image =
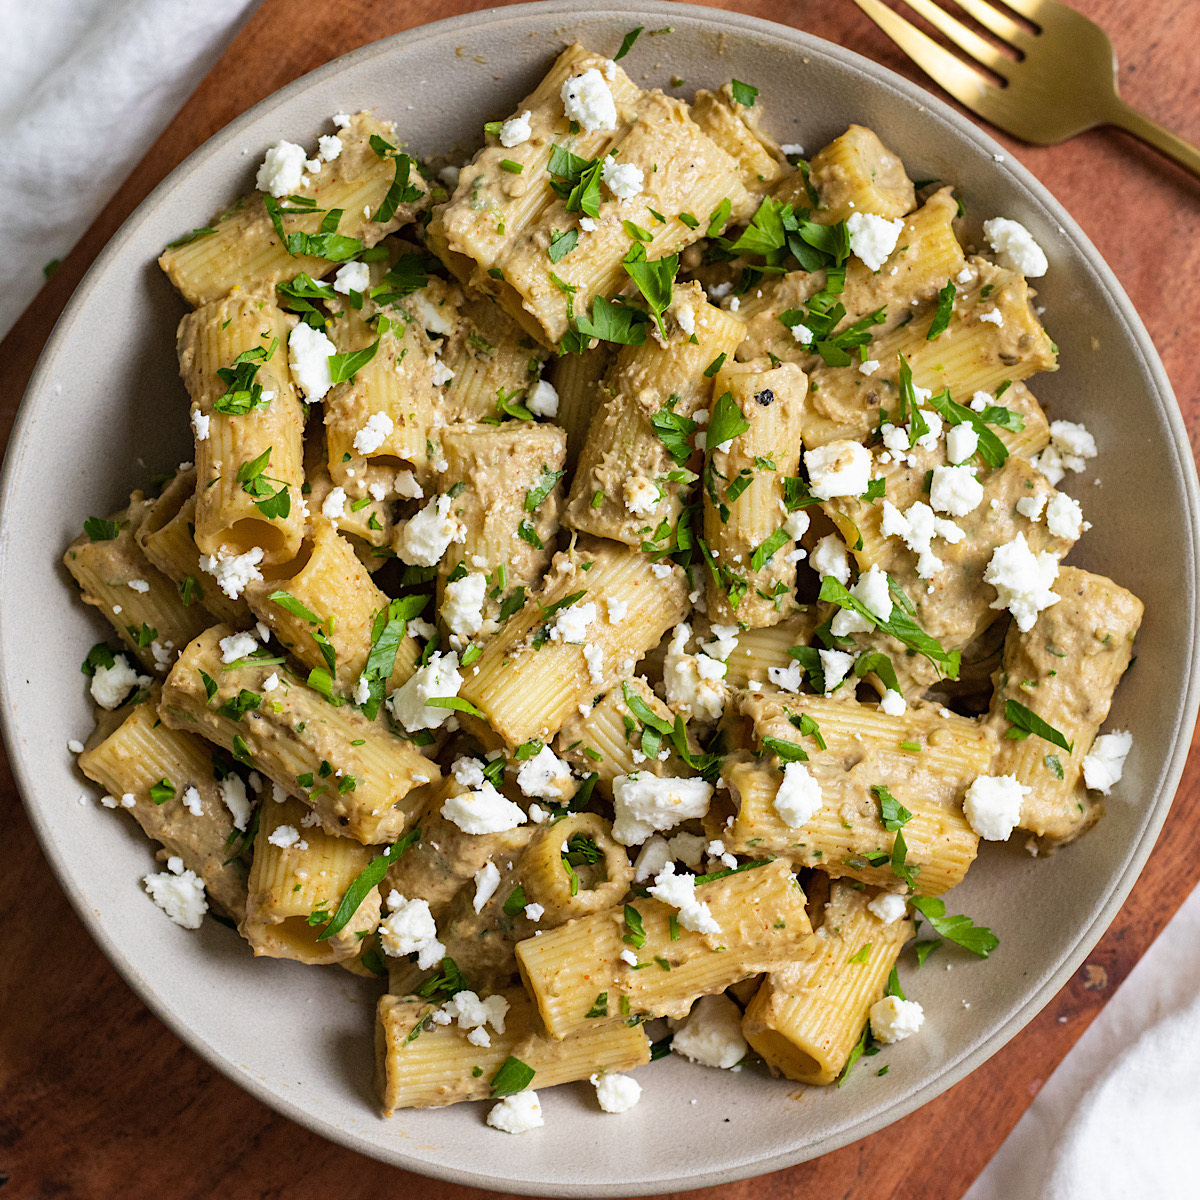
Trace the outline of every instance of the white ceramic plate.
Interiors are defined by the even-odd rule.
[[[260,103],[191,156],[131,216],[86,276],[51,337],[22,406],[8,453],[0,498],[0,685],[9,755],[46,855],[92,936],[149,1006],[199,1054],[272,1107],[328,1137],[405,1168],[482,1187],[565,1196],[622,1195],[708,1186],[783,1167],[864,1137],[929,1100],[990,1056],[1047,1002],[1102,934],[1140,871],[1171,803],[1195,717],[1197,487],[1191,452],[1169,385],[1145,331],[1110,271],[1058,203],[993,141],[937,100],[865,59],[799,32],[745,16],[670,3],[567,1],[466,15],[390,38],[331,63]],[[1119,792],[1096,831],[1049,861],[1033,861],[1019,846],[989,847],[950,903],[996,929],[1002,945],[986,963],[948,949],[904,981],[928,1012],[923,1034],[887,1050],[888,1076],[864,1069],[842,1090],[806,1090],[753,1069],[724,1073],[669,1058],[637,1072],[645,1088],[641,1105],[627,1116],[602,1116],[586,1083],[544,1092],[546,1128],[515,1138],[485,1128],[481,1104],[379,1117],[372,1087],[372,989],[346,973],[252,958],[235,934],[210,921],[194,933],[171,924],[144,895],[139,879],[153,866],[150,848],[131,823],[99,807],[65,747],[92,726],[79,660],[107,627],[81,604],[58,558],[87,515],[107,513],[153,473],[192,456],[185,394],[177,375],[173,332],[184,307],[154,263],[161,247],[249,188],[264,149],[283,136],[311,144],[333,113],[369,106],[394,119],[418,154],[475,148],[483,121],[508,115],[573,37],[610,54],[633,25],[673,26],[673,33],[642,38],[623,64],[645,86],[683,77],[687,92],[736,77],[759,86],[776,137],[815,149],[854,121],[873,127],[916,177],[954,181],[974,219],[1006,215],[1027,223],[1051,259],[1038,299],[1062,352],[1060,373],[1033,381],[1051,415],[1085,420],[1101,452],[1087,475],[1067,479],[1094,525],[1073,560],[1131,587],[1147,604],[1136,664],[1119,690],[1109,726],[1131,727],[1136,739]]]

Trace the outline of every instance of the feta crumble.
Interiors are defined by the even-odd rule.
[[[627,477],[624,483],[624,503],[627,510],[636,515],[652,514],[659,504],[659,490],[648,477],[635,475]]]
[[[393,485],[394,490],[401,499],[424,499],[423,489],[412,471],[405,469],[397,472]]]
[[[588,629],[596,620],[596,605],[592,602],[581,603],[577,602],[557,612],[549,626],[549,636],[551,640],[578,644],[584,642]]]
[[[369,455],[379,450],[385,441],[394,431],[394,422],[387,413],[378,412],[372,414],[363,426],[356,432],[353,443],[354,450],[360,455]]]
[[[618,1073],[591,1074],[588,1081],[595,1087],[598,1102],[602,1110],[607,1113],[619,1113],[627,1111],[637,1104],[641,1096],[642,1089],[640,1084],[630,1076]]]
[[[202,413],[197,409],[191,410],[191,421],[196,441],[201,442],[208,439],[210,426],[210,417]]]
[[[217,556],[203,555],[199,558],[201,569],[215,578],[223,593],[231,599],[238,599],[251,581],[261,581],[263,577],[257,566],[265,556],[262,547],[254,546],[240,556],[218,552]]]
[[[309,402],[320,401],[332,386],[329,358],[336,353],[336,347],[323,332],[301,322],[292,329],[288,339],[289,363],[294,378]]]
[[[618,200],[630,200],[643,192],[644,174],[641,168],[631,163],[619,163],[611,158],[605,158],[601,168],[601,181]]]
[[[700,778],[660,778],[642,771],[615,777],[612,782],[614,816],[612,832],[615,840],[626,846],[643,843],[653,832],[670,829],[686,820],[701,817],[707,813],[713,793],[712,786]]]
[[[900,693],[889,688],[885,692],[879,703],[879,707],[885,714],[898,717],[905,714],[907,707],[906,702]]]
[[[477,761],[469,759],[459,759],[455,766],[455,776],[463,786],[473,789],[448,798],[440,809],[441,815],[468,834],[481,834],[504,832],[525,823],[526,815],[519,806],[508,800],[484,777]],[[457,766],[466,762],[475,768],[473,772],[467,769],[460,773]],[[463,776],[468,776],[477,782],[463,783]]]
[[[566,117],[576,122],[587,132],[616,129],[617,123],[617,111],[612,94],[601,73],[595,68],[590,68],[579,75],[568,78],[562,86],[560,94]]]
[[[979,775],[964,794],[964,812],[971,827],[978,836],[986,840],[1006,841],[1018,823],[1023,799],[1033,789],[1020,783],[1014,775],[997,776]]]
[[[131,667],[129,660],[122,654],[116,654],[111,668],[97,665],[90,683],[90,692],[94,701],[106,710],[112,710],[119,707],[134,687],[145,686],[151,684],[151,679],[141,675]]]
[[[675,628],[664,662],[663,679],[666,701],[688,719],[711,722],[719,719],[723,711],[728,692],[724,679],[727,669],[725,663],[704,653],[690,654],[685,651],[692,632],[690,625],[682,623]]]
[[[529,389],[526,398],[526,407],[536,416],[552,419],[557,416],[559,405],[559,396],[553,385],[548,381],[540,379]]]
[[[1079,538],[1084,529],[1089,526],[1083,520],[1081,507],[1078,501],[1063,493],[1056,493],[1048,502],[1045,517],[1047,529],[1055,537],[1073,541]]]
[[[783,777],[773,802],[773,806],[777,814],[789,828],[799,829],[807,824],[823,807],[823,798],[818,781],[812,777],[805,763],[799,762],[789,762],[784,766]]]
[[[903,218],[888,219],[875,214],[856,212],[847,217],[846,225],[851,251],[872,271],[879,271],[894,249],[904,226]]]
[[[499,135],[499,142],[506,148],[512,148],[527,142],[532,136],[531,120],[532,114],[531,110],[526,110],[516,117],[510,118],[502,124]]]
[[[451,543],[461,541],[465,534],[461,521],[451,515],[452,499],[447,494],[434,497],[413,517],[404,526],[397,538],[396,547],[399,557],[408,565],[429,567],[436,566]]]
[[[804,452],[804,463],[809,475],[811,495],[821,500],[844,496],[860,496],[868,489],[871,466],[871,454],[863,445],[849,440],[838,440]]]
[[[324,499],[321,510],[324,517],[331,521],[335,521],[345,516],[347,496],[343,486],[334,486]]]
[[[989,606],[994,609],[1008,608],[1021,632],[1027,632],[1034,624],[1038,613],[1058,602],[1060,598],[1052,589],[1059,572],[1059,557],[1049,552],[1034,553],[1028,546],[1024,534],[1018,533],[1012,541],[996,548],[984,573],[984,581],[995,587],[999,595]]]
[[[968,466],[937,466],[933,470],[930,492],[930,506],[933,510],[955,516],[963,516],[974,510],[983,501],[984,489],[978,480],[974,469]]]
[[[714,919],[707,904],[695,898],[695,877],[687,874],[677,875],[673,863],[668,862],[657,875],[654,884],[648,889],[649,895],[679,911],[679,923],[684,929],[704,934],[718,934],[722,931],[719,923]]]
[[[1097,737],[1090,751],[1083,761],[1082,766],[1085,783],[1088,788],[1108,795],[1113,787],[1122,777],[1124,764],[1132,745],[1132,734],[1127,731],[1115,731]]]
[[[228,664],[250,656],[259,648],[259,643],[254,634],[247,632],[240,632],[221,639],[219,643],[223,663]]]
[[[886,996],[872,1005],[869,1016],[872,1032],[877,1040],[886,1044],[897,1042],[918,1032],[924,1023],[923,1007],[917,1002],[893,996]]]
[[[536,1092],[527,1090],[504,1098],[491,1108],[486,1119],[488,1125],[510,1134],[522,1133],[544,1125],[544,1120],[539,1099]]]
[[[1001,266],[1021,274],[1027,278],[1036,278],[1045,275],[1048,268],[1047,256],[1028,229],[1019,222],[1005,218],[993,218],[984,222],[983,229],[984,235]]]
[[[167,871],[148,875],[143,878],[143,886],[154,902],[175,923],[186,929],[198,929],[208,908],[203,881],[193,870],[183,870],[183,860],[177,856],[170,856]]]
[[[270,844],[283,849],[297,846],[301,841],[300,833],[295,827],[289,824],[279,826],[271,832],[267,839]]]
[[[521,764],[517,772],[517,785],[524,796],[537,799],[558,800],[564,798],[571,785],[571,774],[569,765],[556,756],[550,746],[544,744],[538,753]]]
[[[947,432],[946,437],[947,458],[953,464],[961,464],[966,462],[977,453],[979,438],[978,433],[973,426],[964,421],[958,425],[954,426]]]
[[[483,607],[486,601],[487,583],[486,576],[480,573],[469,573],[464,576],[445,585],[441,615],[450,633],[462,637],[467,637],[480,631],[483,623]]]
[[[367,263],[354,261],[345,263],[337,272],[333,281],[333,287],[334,291],[347,296],[352,291],[362,293],[367,291],[370,285],[370,272]]]
[[[269,193],[277,199],[297,191],[301,184],[307,156],[302,146],[282,140],[268,149],[256,175],[255,185],[258,190]]]
[[[846,545],[834,534],[828,534],[817,543],[810,558],[810,564],[819,576],[830,576],[844,585],[848,584],[850,576],[850,569]]]
[[[857,582],[847,590],[882,623],[890,619],[893,607],[887,575],[875,564],[868,571],[861,574]],[[841,608],[834,614],[831,624],[831,632],[839,638],[853,633],[871,631],[873,623],[851,608]]]
[[[701,996],[695,1003],[686,1019],[675,1032],[671,1045],[671,1051],[704,1065],[725,1069],[730,1069],[744,1058],[749,1048],[741,1029],[741,1012],[736,1004],[723,994]]]
[[[476,889],[472,903],[475,912],[479,913],[487,902],[494,894],[500,882],[500,876],[499,869],[489,860],[481,869],[474,873],[473,877]]]
[[[393,888],[387,899],[389,914],[378,925],[379,941],[385,953],[394,957],[401,957],[414,953],[418,954],[418,965],[421,970],[429,970],[437,965],[445,953],[445,946],[438,940],[435,920],[425,899],[406,899]]]
[[[825,684],[825,695],[830,695],[847,676],[854,664],[854,656],[848,653],[836,650],[820,650],[819,655],[821,660]]]
[[[907,907],[907,902],[903,896],[893,892],[882,892],[868,902],[867,909],[886,925],[891,924],[904,917]]]
[[[456,697],[464,679],[459,671],[457,653],[433,653],[428,662],[387,698],[387,707],[409,734],[422,729],[438,729],[451,717],[453,709],[426,705],[428,699]]]

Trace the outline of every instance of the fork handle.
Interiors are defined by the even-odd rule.
[[[1109,122],[1120,127],[1161,152],[1195,176],[1200,177],[1200,151],[1170,131],[1117,97],[1108,118]]]

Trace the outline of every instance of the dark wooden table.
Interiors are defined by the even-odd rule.
[[[350,1200],[387,1195],[459,1200],[489,1194],[425,1180],[335,1146],[278,1116],[206,1066],[155,1019],[102,957],[67,904],[31,833],[6,764],[0,764],[0,815],[6,846],[0,886],[0,1197],[234,1200],[289,1196]],[[1200,857],[1190,851],[1200,833],[1200,757],[1193,753],[1170,818],[1140,881],[1086,965],[1041,1014],[999,1054],[941,1097],[890,1128],[821,1159],[753,1181],[711,1190],[714,1200],[779,1200],[801,1194],[857,1200],[958,1200],[1058,1064],[1200,877]],[[464,0],[266,0],[0,347],[0,445],[7,439],[18,403],[42,346],[70,294],[101,247],[149,190],[194,148],[253,103],[310,69],[371,40],[444,16],[485,7]],[[1148,326],[1174,385],[1194,443],[1200,432],[1200,287],[1200,185],[1123,135],[1099,130],[1056,148],[1009,147],[1073,213],[1111,265]],[[1194,142],[1200,142],[1200,4],[1195,0],[1074,0],[1112,33],[1122,60],[1125,98]],[[823,35],[926,84],[848,0],[744,0],[726,5]]]

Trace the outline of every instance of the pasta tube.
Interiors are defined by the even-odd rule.
[[[721,932],[701,935],[681,926],[673,909],[658,900],[648,899],[578,920],[516,945],[523,982],[535,1000],[549,1036],[560,1039],[631,1016],[684,1016],[697,996],[718,992],[749,975],[772,970],[808,951],[813,939],[801,889],[787,864],[778,860],[696,886],[696,900],[707,905]],[[639,962],[633,966],[621,958],[621,953],[632,946]]]
[[[273,662],[251,658],[241,665],[224,663],[220,642],[235,631],[219,624],[190,642],[165,682],[160,714],[167,725],[200,734],[229,750],[235,758],[257,770],[310,806],[330,835],[352,837],[365,844],[395,841],[407,830],[427,796],[426,786],[440,777],[439,769],[410,743],[398,739],[351,707],[337,707]]]
[[[377,1082],[386,1116],[401,1108],[439,1106],[493,1096],[492,1081],[507,1059],[516,1058],[534,1072],[530,1085],[538,1089],[586,1078],[600,1070],[622,1071],[650,1062],[650,1044],[640,1024],[610,1024],[582,1030],[561,1041],[548,1038],[541,1030],[536,1007],[520,987],[499,992],[507,1001],[503,1033],[489,1031],[489,1045],[481,1046],[468,1040],[467,1032],[454,1023],[436,1024],[431,1020],[437,1005],[416,996],[385,995],[379,1000],[376,1029]]]

